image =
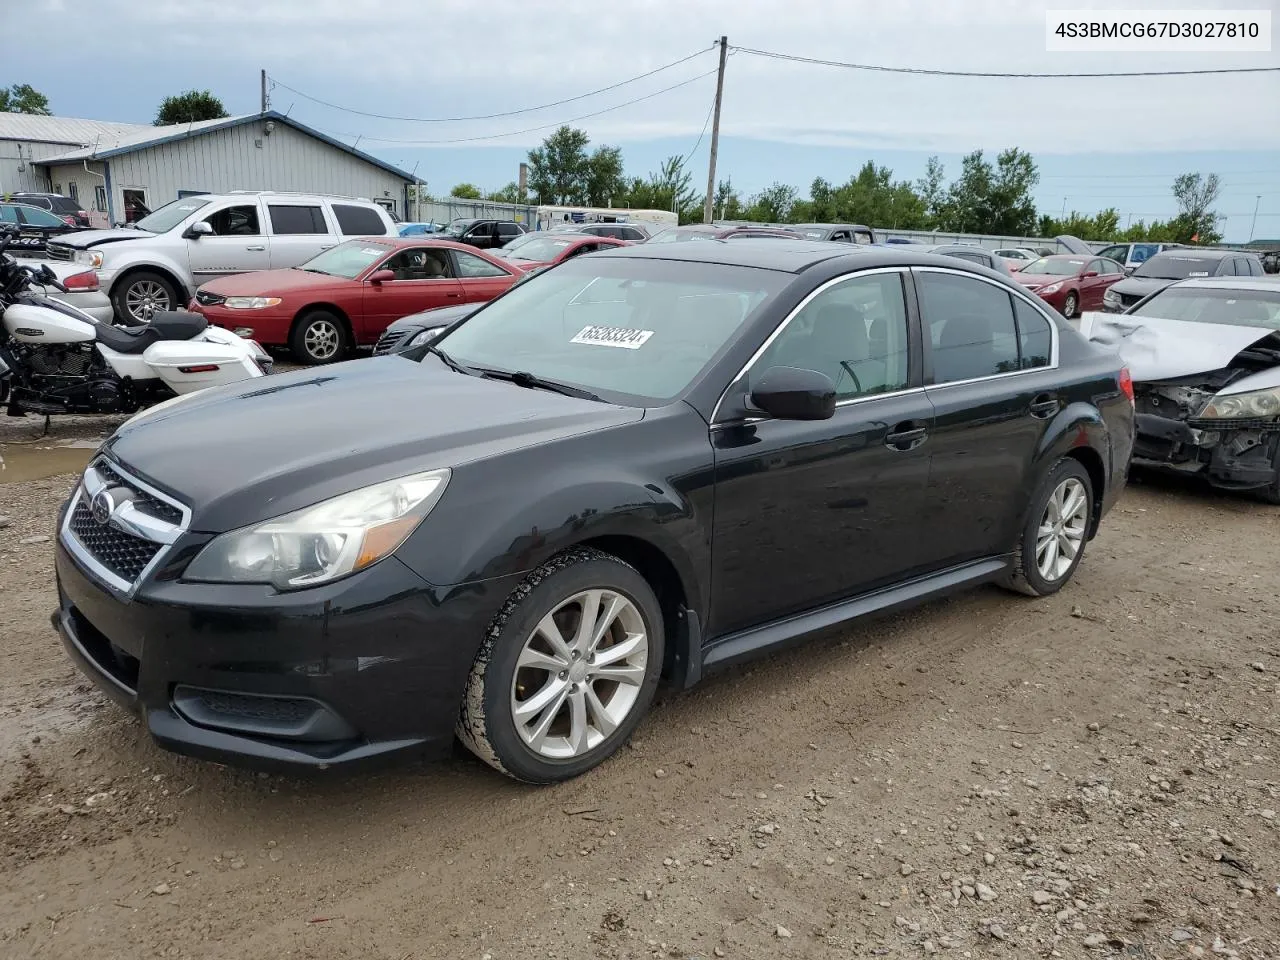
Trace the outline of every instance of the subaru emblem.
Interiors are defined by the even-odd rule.
[[[93,518],[99,525],[107,525],[116,507],[111,491],[104,489],[95,494],[90,503],[90,510]]]

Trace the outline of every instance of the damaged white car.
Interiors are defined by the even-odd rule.
[[[1165,288],[1121,314],[1085,313],[1079,329],[1089,340],[1114,347],[1130,369],[1135,389],[1137,434],[1132,464],[1203,477],[1220,489],[1255,492],[1270,503],[1280,504],[1280,278],[1238,278],[1190,279]]]

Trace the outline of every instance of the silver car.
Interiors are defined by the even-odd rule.
[[[225,276],[252,271],[295,267],[349,237],[396,236],[398,231],[386,210],[371,200],[295,193],[235,191],[227,194],[203,194],[184,197],[163,206],[125,228],[84,231],[64,236],[46,246],[48,260],[70,262],[95,270],[112,303],[117,320],[124,323],[147,322],[152,314],[185,306],[201,284]]]

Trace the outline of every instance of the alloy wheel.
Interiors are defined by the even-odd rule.
[[[511,692],[511,709],[518,734],[526,746],[541,757],[559,760],[575,759],[600,745],[621,725],[637,702],[645,679],[649,653],[649,639],[643,618],[636,604],[621,593],[603,588],[577,592],[541,619],[520,650]]]
[[[304,345],[308,354],[317,361],[325,361],[331,359],[337,354],[341,340],[341,333],[332,322],[327,320],[313,320],[307,328],[304,337]]]
[[[1055,488],[1049,498],[1037,529],[1036,546],[1036,564],[1041,577],[1050,582],[1058,581],[1069,572],[1083,544],[1087,526],[1089,497],[1082,482],[1074,477],[1068,477]]]
[[[1076,312],[1078,301],[1074,294],[1069,293],[1064,303],[1064,316],[1069,319],[1073,318]]]
[[[138,280],[130,286],[125,296],[126,308],[131,317],[143,323],[149,322],[156,313],[167,311],[171,308],[169,294],[161,283],[150,280]]]

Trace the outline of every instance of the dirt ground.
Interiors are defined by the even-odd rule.
[[[0,958],[297,958],[387,960],[630,957],[1280,957],[1280,645],[1280,510],[1167,481],[1132,486],[1091,547],[1073,583],[1056,597],[1033,601],[986,588],[839,634],[662,698],[629,746],[602,768],[570,784],[541,789],[516,786],[471,759],[400,766],[375,775],[302,781],[232,770],[163,753],[70,667],[51,628],[53,515],[74,474],[5,483],[26,454],[1,446],[0,535]],[[31,436],[32,423],[1,423],[0,443]],[[92,438],[98,426],[58,425],[57,438]]]

